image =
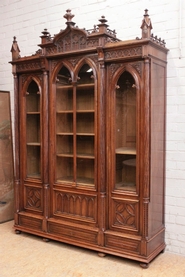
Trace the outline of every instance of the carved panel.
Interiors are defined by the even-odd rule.
[[[37,188],[26,186],[25,189],[25,208],[29,209],[29,208],[42,211],[42,190],[41,188]]]
[[[91,220],[95,221],[96,219],[96,197],[94,196],[90,196],[74,194],[58,192],[56,192],[55,197],[55,204],[56,202],[55,209],[55,213],[59,215],[60,214],[73,216],[81,218],[88,218],[86,219]]]
[[[110,72],[110,77],[112,77],[117,70],[118,69],[121,67],[123,67],[123,71],[125,67],[124,67],[123,63],[119,63],[119,64],[112,63],[109,68]]]
[[[115,201],[114,204],[114,226],[124,227],[134,229],[138,229],[137,222],[138,207],[138,203],[131,203],[123,201]]]
[[[121,67],[123,67],[123,70],[125,70],[125,68],[126,64],[120,63],[116,64],[118,63],[113,63],[109,66],[110,76],[111,78],[117,70]],[[142,62],[137,62],[133,63],[129,63],[129,65],[130,65],[138,72],[141,77],[142,75]]]
[[[99,39],[91,39],[87,41],[87,46],[88,48],[92,47],[96,47],[99,46]]]
[[[40,61],[32,61],[34,62],[29,62],[25,63],[17,64],[16,69],[17,67],[17,72],[31,70],[36,70],[41,69],[41,65]]]
[[[46,50],[46,54],[48,55],[57,53],[57,47],[55,46],[50,46],[52,47],[47,47]]]
[[[142,75],[142,63],[141,62],[137,62],[135,63],[131,63],[131,64],[136,70],[139,74],[141,77]]]
[[[42,81],[42,74],[33,74],[35,75],[27,74],[23,74],[22,77],[22,85],[24,85],[24,84],[27,80],[29,78],[37,77],[40,81],[41,83]]]
[[[115,50],[106,52],[105,55],[105,59],[111,59],[126,58],[130,57],[141,56],[142,54],[142,47],[134,47],[132,48],[125,49],[119,50]]]

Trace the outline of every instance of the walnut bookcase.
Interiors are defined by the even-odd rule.
[[[139,261],[144,268],[165,248],[164,236],[165,232],[164,221],[165,154],[165,134],[166,78],[167,49],[164,41],[151,34],[152,24],[146,9],[141,27],[142,37],[127,41],[122,41],[117,38],[115,32],[109,29],[105,17],[101,16],[100,23],[91,30],[76,28],[70,9],[65,15],[67,27],[52,38],[46,28],[42,33],[40,48],[34,55],[20,58],[20,51],[15,36],[12,47],[12,69],[14,77],[15,112],[15,229],[17,233],[22,231],[34,234],[47,239],[52,239],[98,251],[100,255],[112,254]]]

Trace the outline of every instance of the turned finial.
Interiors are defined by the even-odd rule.
[[[142,31],[142,38],[150,38],[151,36],[151,34],[152,24],[148,14],[148,10],[146,8],[145,11],[144,18],[143,18],[141,27]]]
[[[98,24],[99,29],[99,33],[107,33],[107,29],[109,25],[106,24],[107,20],[106,21],[105,16],[100,16],[102,17],[98,20],[102,23]]]
[[[72,10],[68,9],[67,8],[66,13],[63,17],[66,19],[67,19],[67,20],[66,24],[69,25],[70,25],[74,26],[75,24],[76,23],[72,22],[72,18],[75,16],[72,14],[71,15],[71,11]]]
[[[20,54],[20,50],[16,40],[16,39],[15,35],[13,38],[13,42],[11,50],[12,54],[12,61],[16,60],[20,57],[19,52]]]

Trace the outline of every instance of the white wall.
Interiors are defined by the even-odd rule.
[[[12,44],[13,36],[16,36],[21,52],[21,56],[30,55],[39,49],[40,35],[44,28],[47,28],[52,35],[58,33],[60,29],[64,29],[66,20],[63,17],[67,8],[70,8],[75,16],[73,20],[79,28],[93,29],[93,25],[99,23],[98,19],[103,15],[105,16],[111,29],[116,29],[118,38],[125,40],[141,36],[141,32],[140,27],[145,8],[149,9],[149,14],[153,24],[153,33],[166,41],[166,47],[170,49],[168,56],[167,91],[167,129],[166,194],[166,250],[175,253],[185,255],[185,67],[185,1],[181,0],[172,1],[166,0],[82,0],[75,1],[59,0],[0,0],[0,90],[6,90],[11,91],[12,103],[12,115],[13,113],[13,80],[11,72],[11,65],[7,63],[11,60],[10,48]]]

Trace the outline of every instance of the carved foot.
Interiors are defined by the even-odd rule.
[[[47,238],[43,238],[44,243],[45,242],[49,242],[51,240]]]
[[[147,269],[149,267],[149,263],[140,263],[140,267],[144,269]]]
[[[98,251],[98,256],[101,257],[105,257],[107,255],[105,253],[99,252]]]
[[[19,230],[15,230],[16,235],[17,234],[21,234],[21,231]]]

